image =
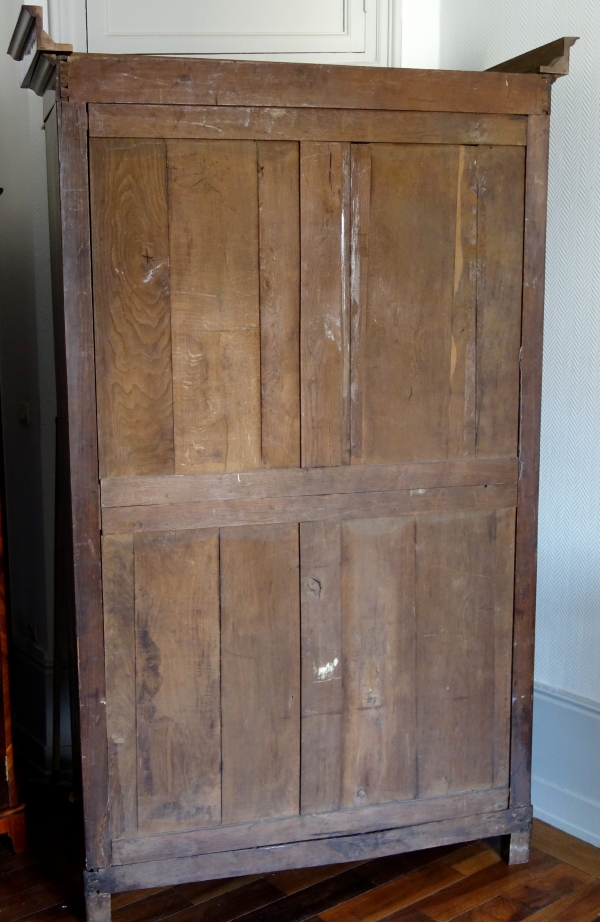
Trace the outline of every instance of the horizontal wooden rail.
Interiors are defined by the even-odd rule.
[[[257,470],[234,473],[221,473],[147,476],[104,479],[101,484],[101,499],[103,507],[118,507],[203,502],[222,500],[364,492],[372,492],[464,486],[484,486],[492,484],[516,484],[518,477],[518,462],[516,458],[462,460],[372,465],[347,465],[336,467]]]
[[[133,531],[169,531],[200,528],[283,523],[426,514],[443,514],[516,507],[516,484],[420,489],[369,493],[355,493],[271,498],[108,508],[102,511],[103,534],[127,534]]]
[[[124,838],[113,842],[112,862],[116,865],[213,853],[244,848],[278,844],[291,841],[323,839],[329,836],[354,834],[387,829],[401,825],[410,825],[503,810],[508,807],[508,788],[495,789],[371,806],[328,813],[270,819],[226,826],[219,826],[177,834],[164,834]]]
[[[450,144],[474,145],[478,144],[526,146],[526,116],[485,115],[481,116],[450,113],[372,111],[356,109],[324,109],[194,106],[117,105],[92,104],[89,109],[90,135],[100,137],[147,137],[151,138],[276,140]]]

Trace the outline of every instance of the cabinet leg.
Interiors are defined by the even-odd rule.
[[[510,834],[501,837],[501,855],[504,861],[510,865],[524,864],[528,863],[530,847],[531,831],[527,831]]]
[[[26,835],[25,812],[23,811],[9,818],[8,822],[7,833],[12,843],[15,854],[22,854],[26,849]]]
[[[86,916],[87,922],[110,922],[111,918],[111,897],[110,893],[100,893],[96,891],[89,891],[86,895]]]

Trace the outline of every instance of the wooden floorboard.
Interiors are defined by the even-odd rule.
[[[489,840],[356,863],[278,872],[266,875],[196,883],[115,894],[112,898],[112,922],[310,922],[511,922],[600,922],[600,850],[535,820],[531,863],[509,868],[499,858],[499,841]],[[14,857],[0,842],[0,922],[83,922],[84,914],[78,866],[53,843]]]

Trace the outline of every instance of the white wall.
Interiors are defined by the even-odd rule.
[[[16,63],[4,54],[21,5],[19,0],[4,0],[0,5],[0,186],[5,189],[0,199],[0,381],[7,499],[6,514],[9,543],[10,593],[13,636],[12,683],[15,706],[15,733],[21,757],[25,756],[30,764],[43,765],[49,756],[50,728],[49,718],[52,651],[52,548],[53,526],[55,408],[51,299],[45,175],[45,151],[41,99],[19,88],[26,62]]]
[[[600,767],[589,770],[589,747],[600,753],[600,52],[600,3],[596,0],[441,0],[440,67],[480,70],[564,35],[582,36],[571,52],[571,74],[555,83],[552,98],[542,420],[536,668],[537,694],[534,715],[534,802],[538,815],[600,846]]]

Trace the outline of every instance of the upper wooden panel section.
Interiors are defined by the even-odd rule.
[[[401,69],[177,58],[156,58],[151,56],[75,54],[66,62],[61,62],[60,89],[62,98],[72,101],[104,103],[130,103],[225,106],[258,106],[344,108],[518,114],[541,114],[549,111],[550,76],[536,74],[511,74]]]

